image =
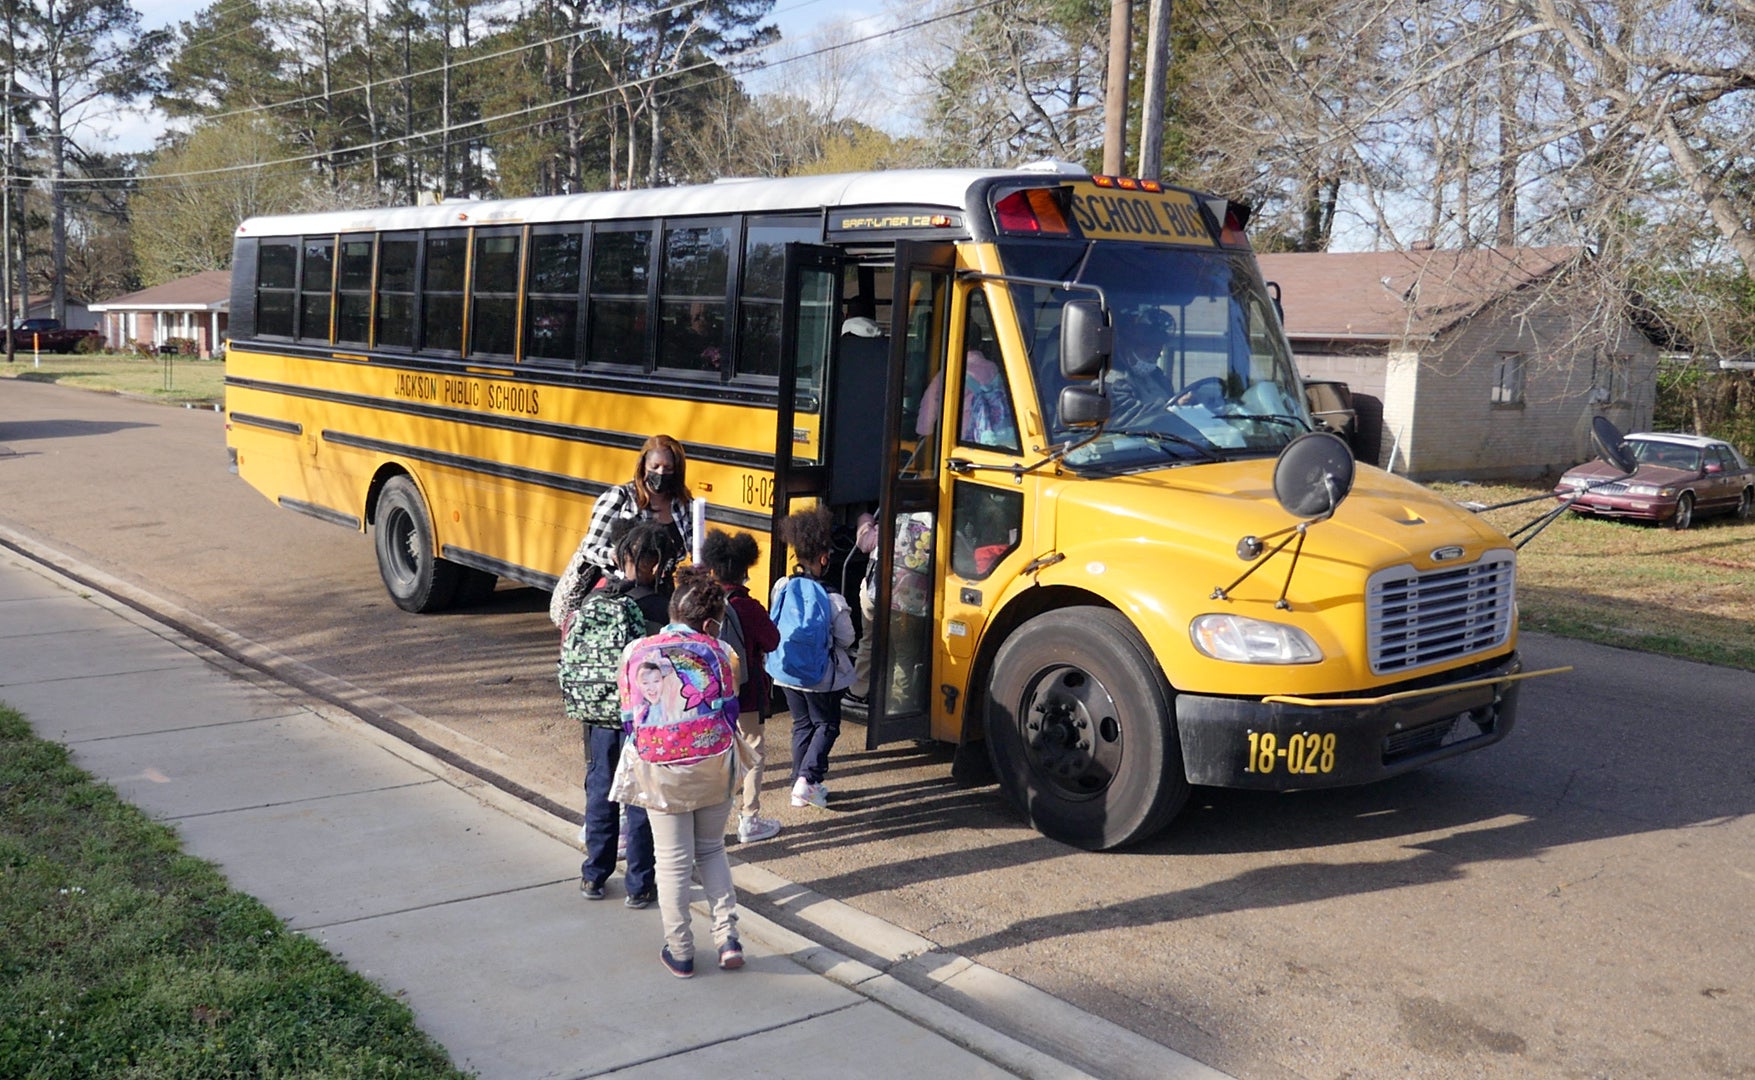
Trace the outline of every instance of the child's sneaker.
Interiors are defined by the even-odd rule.
[[[791,804],[795,807],[813,806],[819,808],[827,808],[828,790],[825,783],[811,783],[801,775],[796,782],[791,794]]]
[[[718,949],[719,967],[724,970],[736,970],[744,966],[745,960],[738,937],[732,936]]]
[[[779,821],[752,815],[740,815],[737,830],[738,843],[749,843],[773,837],[780,831],[781,825]]]
[[[693,959],[678,959],[673,956],[666,945],[661,950],[661,961],[666,969],[674,976],[681,979],[691,978],[694,974],[694,964]]]

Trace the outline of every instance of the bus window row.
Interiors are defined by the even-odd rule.
[[[564,368],[599,367],[692,373],[705,377],[774,376],[778,374],[785,244],[821,241],[821,226],[815,217],[724,217],[711,219],[553,224],[334,236],[268,237],[239,245],[240,271],[254,270],[255,326],[234,328],[238,335],[445,357],[520,362]]]

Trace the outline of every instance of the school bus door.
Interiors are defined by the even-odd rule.
[[[843,259],[836,249],[789,242],[785,247],[785,278],[782,296],[778,405],[775,444],[775,489],[771,533],[778,540],[780,522],[789,514],[794,500],[826,498],[830,476],[826,467],[829,443],[827,399],[835,362]],[[784,544],[771,545],[770,580],[775,582],[786,573]]]
[[[880,498],[876,614],[867,636],[873,650],[867,749],[895,741],[930,737],[938,586],[943,573],[937,551],[941,461],[937,435],[918,435],[920,410],[928,387],[942,394],[943,379],[933,377],[944,370],[952,294],[953,246],[903,241],[897,245],[889,368],[886,390],[883,459],[887,463]],[[941,401],[936,415],[946,415]]]

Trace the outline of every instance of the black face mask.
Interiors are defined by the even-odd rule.
[[[649,472],[645,476],[646,486],[655,493],[669,493],[676,478],[674,474]]]

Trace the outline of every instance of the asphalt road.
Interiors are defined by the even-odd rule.
[[[830,812],[792,810],[772,787],[785,832],[735,854],[924,936],[1243,1078],[1510,1077],[1755,1077],[1755,675],[1529,635],[1522,642],[1529,667],[1574,665],[1574,673],[1526,683],[1519,729],[1500,746],[1366,789],[1285,795],[1203,791],[1166,834],[1126,853],[1089,854],[1038,837],[1003,807],[994,789],[953,786],[947,748],[905,745],[864,753],[862,730],[850,725],[832,762]],[[277,509],[227,471],[221,415],[0,379],[0,525],[157,594],[235,632],[427,718],[422,732],[567,806],[577,803],[578,732],[561,717],[552,679],[555,639],[542,593],[506,586],[483,606],[441,616],[408,616],[383,595],[368,538]]]

